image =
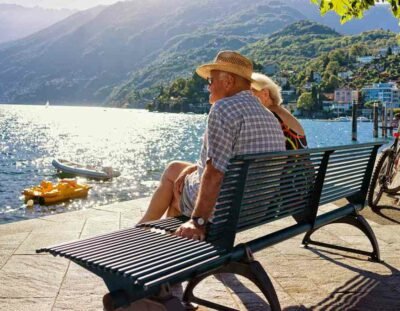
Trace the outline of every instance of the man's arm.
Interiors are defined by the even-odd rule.
[[[206,220],[208,220],[212,213],[218,197],[221,185],[223,180],[224,174],[213,166],[210,160],[207,163],[201,179],[199,193],[196,202],[192,217],[200,217]],[[176,234],[184,237],[203,240],[205,237],[205,227],[200,228],[196,227],[193,220],[189,220],[189,221],[183,224],[176,230]]]

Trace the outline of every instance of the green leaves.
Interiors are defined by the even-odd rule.
[[[369,9],[373,6],[375,6],[376,2],[381,2],[383,1],[367,0],[309,0],[314,4],[318,5],[322,16],[323,15],[330,11],[336,12],[340,16],[340,20],[342,24],[354,18],[362,18],[365,11]],[[400,19],[400,0],[386,0],[385,2],[391,6],[392,13],[396,18]]]

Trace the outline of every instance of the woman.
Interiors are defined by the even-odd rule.
[[[253,94],[258,97],[263,106],[270,110],[273,113],[280,123],[284,134],[286,138],[286,150],[292,150],[303,149],[307,148],[307,142],[303,128],[299,122],[291,113],[281,106],[282,101],[281,92],[280,94],[281,89],[277,84],[268,77],[259,73],[252,73],[252,79],[253,81],[251,85]]]

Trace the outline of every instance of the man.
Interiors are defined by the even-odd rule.
[[[183,214],[192,218],[177,229],[176,234],[184,237],[203,240],[205,236],[206,223],[210,220],[229,161],[235,155],[285,150],[285,140],[279,123],[270,111],[266,110],[252,94],[250,90],[251,76],[253,69],[252,62],[238,53],[231,51],[221,51],[216,57],[213,63],[202,65],[196,69],[197,74],[208,81],[208,88],[210,93],[209,100],[212,107],[209,114],[199,161],[195,165],[184,162],[174,162],[170,164],[163,174],[160,184],[152,198],[147,212],[140,222],[148,221],[160,218],[166,210],[168,217]]]

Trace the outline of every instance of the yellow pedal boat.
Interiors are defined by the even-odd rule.
[[[91,187],[85,184],[79,184],[76,180],[72,179],[61,179],[59,183],[54,184],[49,181],[42,181],[39,186],[35,186],[31,188],[25,189],[22,193],[25,197],[25,202],[32,199],[36,203],[47,205],[53,204],[68,200],[70,199],[86,197],[88,192]]]

